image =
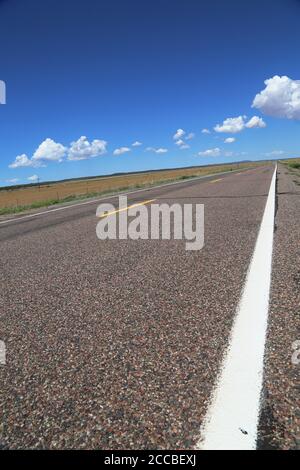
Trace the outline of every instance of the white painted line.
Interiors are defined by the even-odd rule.
[[[250,450],[256,448],[257,432],[263,376],[263,364],[267,325],[272,262],[276,181],[277,165],[273,176],[253,256],[249,268],[246,281],[232,330],[228,349],[225,356],[214,394],[203,425],[201,429],[201,436],[196,448],[206,450]]]
[[[179,184],[185,184],[196,180],[208,178],[218,175],[233,174],[240,170],[233,170],[229,171],[196,177],[192,177],[184,181],[178,181],[167,183],[162,184],[157,186],[153,186],[148,188],[140,189],[127,192],[119,192],[115,194],[103,196],[103,197],[91,200],[86,201],[81,203],[76,203],[52,209],[46,210],[41,212],[35,213],[0,221],[0,225],[7,224],[13,222],[20,222],[25,219],[32,218],[45,215],[52,213],[72,208],[96,203],[104,200],[116,198],[120,195],[128,195],[141,192],[150,191],[159,188]]]

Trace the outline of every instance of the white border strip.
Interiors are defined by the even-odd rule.
[[[216,173],[194,177],[189,178],[183,181],[176,181],[153,186],[127,192],[119,192],[106,195],[96,199],[89,199],[88,201],[71,204],[66,205],[52,209],[42,211],[37,213],[29,214],[0,221],[0,225],[9,223],[14,222],[21,222],[22,220],[39,216],[46,215],[51,213],[68,209],[96,203],[104,200],[108,200],[119,197],[119,195],[128,195],[136,193],[150,191],[158,188],[180,184],[186,184],[198,180],[203,179],[207,179],[219,175],[227,175],[234,174],[239,171],[242,171],[237,169],[237,170],[228,171],[224,172]],[[249,171],[249,169],[244,169],[246,170],[242,170],[243,173]],[[255,169],[261,167],[256,167]]]
[[[264,350],[266,337],[271,276],[275,206],[276,179],[277,165],[271,183],[263,217],[254,252],[249,268],[245,285],[231,334],[229,347],[225,357],[217,385],[201,431],[201,437],[197,445],[197,449],[212,450],[250,450],[256,448],[257,432],[263,376],[263,368]]]

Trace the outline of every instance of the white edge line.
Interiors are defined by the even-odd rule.
[[[35,217],[49,214],[55,212],[85,205],[96,203],[105,200],[117,198],[120,194],[124,196],[140,192],[148,191],[167,186],[179,184],[185,184],[196,180],[208,178],[213,177],[219,175],[231,174],[235,173],[241,170],[234,170],[213,174],[205,175],[188,179],[184,181],[177,181],[147,188],[126,192],[119,192],[111,195],[107,195],[100,198],[86,201],[81,203],[77,203],[40,212],[26,215],[9,219],[2,221],[0,221],[0,225],[9,223],[14,222],[21,222],[22,220]]]
[[[277,164],[272,179],[264,213],[241,299],[237,311],[230,337],[229,346],[223,360],[223,365],[204,421],[200,431],[200,438],[196,446],[197,449],[208,450],[254,450],[256,446],[261,396],[263,381],[264,352],[267,330],[269,298],[271,279],[274,224]]]

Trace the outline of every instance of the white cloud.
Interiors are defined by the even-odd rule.
[[[189,146],[184,140],[180,139],[176,141],[175,144],[181,149],[186,149],[190,148],[190,144]]]
[[[42,142],[34,153],[32,157],[32,161],[36,161],[40,160],[45,161],[61,161],[65,155],[67,149],[62,144],[58,143],[57,143],[53,140],[49,138],[47,138]]]
[[[205,156],[216,157],[221,155],[221,151],[220,148],[216,147],[218,148],[209,149],[202,151],[197,154],[200,156]]]
[[[147,146],[146,151],[156,152],[154,153],[160,154],[167,153],[168,151],[168,149],[164,148],[156,148],[152,147],[148,147]]]
[[[195,137],[195,133],[191,132],[185,137],[186,140],[190,140],[194,138]]]
[[[106,153],[107,142],[103,140],[96,139],[91,142],[88,141],[86,136],[82,136],[76,141],[72,142],[68,151],[68,160],[76,161],[81,160],[97,157]]]
[[[250,120],[246,122],[246,116],[237,116],[239,117],[229,118],[225,119],[221,125],[217,124],[214,128],[215,131],[219,133],[238,133],[242,131],[246,128],[255,128],[257,127],[262,128],[266,127],[266,123],[262,119],[257,116],[253,116]]]
[[[244,128],[245,127],[244,116],[240,116],[232,118],[228,118],[224,120],[222,125],[218,124],[214,127],[215,132],[226,133],[236,133],[241,132]]]
[[[263,119],[257,116],[254,116],[244,125],[248,128],[264,128],[266,127],[266,123],[263,120]]]
[[[286,154],[286,152],[282,150],[275,150],[271,152],[265,154],[265,156],[271,157],[276,156],[280,156]]]
[[[71,142],[70,147],[68,148],[61,144],[54,141],[53,139],[47,138],[42,142],[36,150],[31,159],[25,154],[17,156],[14,162],[9,165],[10,168],[27,167],[40,167],[45,166],[44,162],[51,161],[62,162],[67,153],[68,160],[82,160],[99,156],[106,153],[107,141],[96,139],[91,142],[89,142],[85,136],[81,136],[77,141]]]
[[[42,165],[37,161],[32,161],[31,158],[30,160],[26,154],[22,154],[22,155],[17,156],[14,162],[9,165],[9,168],[29,167],[37,167]]]
[[[139,141],[134,141],[136,142],[132,143],[132,147],[137,147],[142,145],[143,144]]]
[[[190,132],[187,134],[185,133],[187,132],[182,129],[178,129],[174,135],[173,138],[175,140],[175,144],[181,149],[186,149],[190,148],[190,145],[189,145],[185,142],[188,141],[194,138],[195,136],[196,135],[192,132]]]
[[[39,178],[38,175],[33,175],[27,178],[27,179],[32,182],[37,182]]]
[[[232,143],[236,141],[237,140],[233,137],[229,137],[225,139],[224,142],[225,143]]]
[[[175,140],[181,139],[184,136],[186,132],[182,129],[178,129],[174,135],[173,138]]]
[[[116,149],[115,149],[113,153],[115,155],[121,155],[125,153],[130,152],[130,148],[126,147],[121,147]]]
[[[19,181],[19,178],[10,178],[12,179],[8,179],[7,178],[6,183],[15,184]]]
[[[258,109],[265,114],[275,117],[300,120],[300,80],[293,80],[286,76],[277,76],[277,75],[264,81],[266,88],[256,95],[251,106]]]
[[[201,132],[204,134],[210,134],[211,133],[209,129],[205,128],[204,129],[203,128]]]
[[[181,145],[180,148],[181,150],[185,149],[189,149],[190,147],[190,145],[189,145],[185,143],[186,144]]]

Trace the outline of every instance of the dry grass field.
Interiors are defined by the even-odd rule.
[[[300,158],[295,158],[291,159],[287,159],[282,161],[284,163],[288,165],[289,167],[294,168],[299,168],[300,164]]]
[[[300,158],[294,158],[296,159],[283,160],[282,163],[284,163],[286,165],[289,172],[292,175],[293,181],[297,186],[300,186]]]
[[[0,214],[16,212],[20,212],[27,209],[40,207],[64,202],[78,198],[90,197],[122,190],[136,188],[140,188],[158,183],[221,172],[237,170],[258,165],[262,162],[246,162],[244,163],[190,168],[186,169],[164,170],[155,172],[139,173],[115,176],[94,178],[90,178],[79,180],[74,180],[37,185],[33,185],[26,187],[11,187],[0,191]]]

